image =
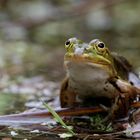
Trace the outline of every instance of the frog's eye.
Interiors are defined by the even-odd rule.
[[[105,46],[106,45],[102,42],[100,42],[97,46],[100,48],[104,48]]]
[[[105,44],[102,42],[100,41],[96,43],[96,49],[100,52],[104,52],[106,49]]]
[[[95,44],[96,49],[98,52],[99,53],[106,53],[107,49],[105,45],[102,41],[96,42],[96,46]]]
[[[72,43],[70,39],[66,41],[65,44],[65,48],[67,49],[72,47]]]
[[[70,44],[70,40],[67,40],[65,43],[66,47],[67,46]]]

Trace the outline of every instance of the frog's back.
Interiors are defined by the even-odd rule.
[[[116,53],[112,53],[113,58],[115,66],[115,68],[118,74],[122,79],[127,80],[135,86],[140,87],[140,79],[136,73],[134,71],[132,66],[125,57],[121,56]]]

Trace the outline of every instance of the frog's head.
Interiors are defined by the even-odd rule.
[[[66,66],[69,62],[71,63],[75,63],[77,66],[78,69],[78,64],[83,63],[81,64],[86,66],[84,67],[89,67],[89,65],[93,67],[97,67],[103,70],[107,71],[107,73],[111,76],[112,76],[116,75],[116,71],[114,67],[114,64],[113,59],[110,53],[110,52],[104,43],[98,39],[91,40],[89,44],[83,42],[75,38],[72,38],[65,42],[66,53],[64,58]]]
[[[74,37],[69,39],[65,42],[66,55],[69,55],[67,56],[72,55],[73,55],[77,53],[81,54],[84,52],[82,51],[84,47],[83,48],[84,44],[83,46],[84,43],[80,40]],[[79,53],[78,51],[79,49]]]
[[[86,54],[92,59],[93,63],[96,63],[104,65],[104,64],[107,65],[113,65],[113,60],[111,54],[109,50],[106,46],[105,43],[98,39],[92,39],[94,40],[90,41],[89,46],[86,48],[85,53]]]

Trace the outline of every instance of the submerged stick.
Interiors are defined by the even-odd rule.
[[[39,124],[43,122],[47,122],[52,119],[52,114],[46,110],[42,110],[44,111],[30,112],[26,112],[18,114],[5,115],[1,116],[0,117],[0,125],[7,125],[5,126],[14,125],[24,125],[35,124]],[[101,112],[105,112],[105,110],[103,108],[99,107],[83,107],[79,108],[66,108],[58,110],[55,110],[58,115],[62,117],[63,116],[70,116],[87,115]],[[140,107],[140,102],[136,102],[131,105],[131,107],[138,108]]]

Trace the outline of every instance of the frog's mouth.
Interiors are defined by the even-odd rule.
[[[93,68],[91,69],[97,68],[101,70],[105,71],[111,76],[117,73],[115,72],[117,71],[115,71],[113,66],[111,62],[108,60],[102,57],[100,57],[96,58],[85,55],[70,55],[68,56],[69,55],[65,56],[64,60],[64,64],[67,69],[72,69],[72,67],[76,67],[76,70],[80,71],[78,70],[85,68],[83,69],[88,69]]]
[[[98,57],[93,57],[86,55],[66,55],[64,59],[64,61],[68,61],[69,63],[69,61],[77,63],[88,63],[100,65],[111,65],[111,62],[103,57],[101,56],[97,58]]]

